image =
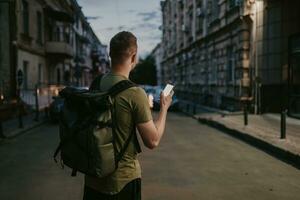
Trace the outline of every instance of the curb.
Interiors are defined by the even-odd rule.
[[[286,150],[282,148],[275,146],[274,145],[263,140],[250,135],[244,132],[233,129],[226,126],[213,120],[208,119],[204,118],[198,118],[194,116],[192,117],[195,119],[197,119],[200,123],[208,125],[211,127],[215,128],[227,134],[245,142],[248,144],[253,146],[259,149],[280,160],[293,166],[298,169],[300,169],[300,155],[294,153]]]
[[[2,141],[9,140],[9,139],[13,139],[27,132],[40,126],[44,124],[49,120],[45,119],[38,122],[37,122],[33,124],[21,129],[17,129],[16,131],[12,131],[9,135],[2,139]],[[0,141],[1,143],[1,139]]]

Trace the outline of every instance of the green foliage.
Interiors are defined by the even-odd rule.
[[[130,74],[130,79],[137,84],[146,85],[156,85],[157,83],[156,70],[155,59],[150,55],[149,55],[144,59],[140,59],[140,60],[136,67],[132,71]]]

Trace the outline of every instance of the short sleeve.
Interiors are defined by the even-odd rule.
[[[150,107],[149,102],[147,95],[143,89],[138,87],[136,91],[132,97],[133,110],[134,118],[136,124],[148,122],[148,121],[152,120],[152,115]]]

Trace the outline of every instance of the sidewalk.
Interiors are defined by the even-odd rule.
[[[198,121],[222,130],[227,133],[263,150],[271,154],[300,168],[300,120],[288,117],[286,119],[286,139],[280,139],[281,123],[280,114],[268,114],[258,115],[248,114],[248,125],[244,126],[244,117],[242,112],[231,113],[202,106],[197,106],[196,113],[192,114]],[[190,109],[188,113],[191,113]]]
[[[41,125],[46,122],[46,118],[44,113],[40,113],[39,119],[37,122],[35,119],[35,113],[31,113],[22,117],[23,123],[23,128],[19,128],[19,122],[17,117],[10,120],[9,120],[2,122],[3,129],[3,133],[6,139],[7,138],[12,138],[19,135],[36,127]]]

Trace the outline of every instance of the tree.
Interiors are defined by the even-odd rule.
[[[157,83],[156,70],[155,59],[150,55],[149,55],[144,59],[140,59],[139,63],[137,65],[134,70],[133,69],[130,75],[130,79],[137,84],[146,85],[156,85]]]

